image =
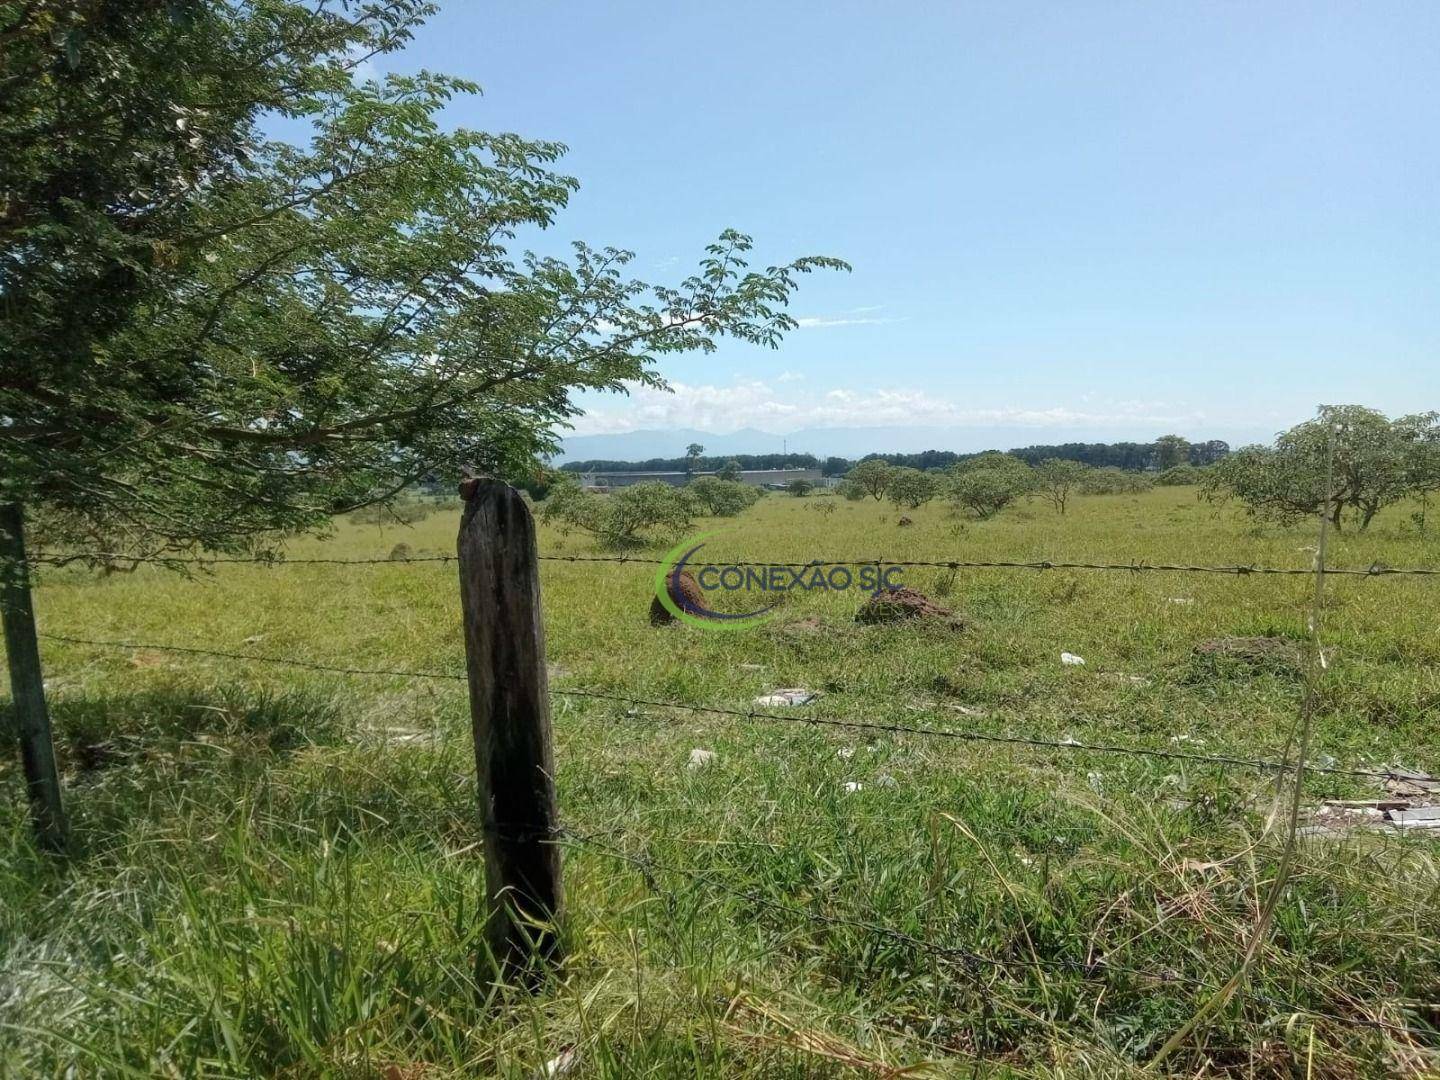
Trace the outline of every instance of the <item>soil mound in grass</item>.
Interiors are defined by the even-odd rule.
[[[666,591],[675,605],[683,610],[692,611],[698,608],[703,609],[705,605],[703,594],[693,575],[688,571],[681,571],[678,576],[672,573],[666,575]],[[657,596],[652,599],[649,618],[652,626],[668,625],[679,621]]]
[[[902,527],[907,527],[913,525],[913,520],[907,516],[901,516],[897,522],[897,526]]]
[[[1194,655],[1201,663],[1216,664],[1230,664],[1251,669],[1281,672],[1298,672],[1301,666],[1302,653],[1296,642],[1286,638],[1267,636],[1235,636],[1205,640],[1195,646]]]
[[[405,561],[413,558],[413,553],[410,545],[404,542],[400,542],[393,547],[388,556],[389,561]]]
[[[917,619],[942,622],[956,629],[964,628],[964,620],[948,609],[934,602],[917,590],[902,586],[880,591],[868,599],[857,612],[856,621],[863,624],[879,624],[900,622]]]

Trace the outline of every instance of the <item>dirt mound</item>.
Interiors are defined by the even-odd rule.
[[[881,591],[870,597],[857,612],[856,621],[865,624],[875,624],[897,622],[915,619],[922,619],[943,621],[958,629],[964,627],[964,621],[952,611],[935,603],[917,590],[902,586]]]
[[[677,607],[687,611],[705,607],[704,596],[694,576],[688,571],[681,571],[678,576],[672,573],[666,575],[666,589],[669,597]],[[666,625],[679,621],[657,596],[652,599],[649,616],[651,625],[656,626]]]
[[[897,524],[898,527],[905,527],[913,525],[913,520],[907,516],[903,516],[898,519]]]
[[[400,542],[393,547],[388,556],[389,561],[405,561],[411,559],[413,555],[411,547],[406,543]]]
[[[1302,653],[1298,644],[1291,639],[1269,636],[1235,636],[1205,640],[1196,645],[1193,655],[1199,660],[1209,662],[1228,662],[1245,667],[1278,671],[1296,671],[1301,667]]]

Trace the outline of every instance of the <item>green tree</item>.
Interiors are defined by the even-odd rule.
[[[791,495],[797,497],[802,497],[810,495],[815,489],[815,484],[811,481],[804,479],[796,479],[789,482],[786,487],[787,492]]]
[[[1089,467],[1079,462],[1049,457],[1033,468],[1035,489],[1044,494],[1058,514],[1064,515],[1072,492],[1089,471]]]
[[[1424,467],[1416,467],[1437,426],[1434,413],[1405,417],[1392,421],[1376,410],[1352,406],[1323,406],[1316,417],[1281,433],[1271,447],[1249,445],[1219,461],[1206,483],[1207,494],[1239,497],[1252,515],[1288,523],[1324,511],[1338,531],[1348,509],[1364,531],[1379,511],[1414,492]]]
[[[692,475],[698,470],[699,464],[705,448],[700,443],[692,443],[687,446],[686,455],[686,471],[687,475]]]
[[[898,467],[893,470],[887,490],[890,499],[898,509],[915,509],[929,502],[941,491],[941,481],[939,476],[912,468]]]
[[[685,489],[692,494],[704,511],[714,516],[734,516],[755,503],[760,497],[760,489],[742,483],[709,476],[701,476],[690,482]]]
[[[846,480],[877,501],[881,500],[887,494],[893,473],[893,467],[881,459],[870,459],[860,463],[846,473]]]
[[[570,259],[511,254],[509,244],[520,231],[550,225],[578,184],[555,169],[562,145],[442,126],[441,110],[473,85],[431,72],[355,81],[358,59],[400,47],[431,6],[418,0],[342,5],[276,0],[255,4],[207,0],[65,4],[41,1],[2,9],[0,183],[0,505],[25,508],[45,543],[132,554],[264,550],[287,532],[325,526],[336,513],[395,500],[422,477],[457,477],[466,466],[509,475],[556,448],[553,430],[578,411],[573,392],[664,385],[653,366],[664,354],[712,350],[721,336],[773,347],[796,322],[783,311],[802,273],[843,263],[810,257],[756,272],[747,268],[748,236],[728,230],[706,250],[696,273],[674,285],[648,285],[624,276],[630,252],[575,243]],[[261,118],[281,115],[307,135],[303,145],[266,137]]]
[[[1180,436],[1171,434],[1159,437],[1154,444],[1153,466],[1156,470],[1164,471],[1189,462],[1191,449],[1189,441]]]
[[[591,534],[606,548],[620,550],[675,538],[689,528],[694,517],[701,509],[697,500],[687,489],[660,482],[641,483],[620,488],[605,494],[585,490],[572,478],[555,483],[541,508],[542,519],[565,529],[576,528]]]
[[[717,473],[719,479],[727,481],[738,482],[742,480],[743,472],[741,464],[736,459],[729,459]]]
[[[958,463],[948,470],[950,499],[983,520],[992,517],[1019,498],[1033,490],[1035,482],[1033,470],[1022,461],[1005,454],[992,452]]]

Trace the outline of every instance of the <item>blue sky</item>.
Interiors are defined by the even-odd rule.
[[[778,352],[726,343],[716,355],[670,358],[661,370],[678,392],[589,400],[577,433],[677,427],[716,431],[911,424],[982,441],[985,427],[1034,427],[1036,443],[1056,434],[1238,436],[1270,433],[1306,417],[1318,402],[1361,402],[1395,413],[1440,407],[1440,6],[1433,3],[749,3],[449,3],[391,69],[423,66],[476,79],[486,94],[450,110],[455,123],[561,140],[572,149],[563,164],[584,186],[544,242],[547,248],[577,239],[635,249],[640,277],[679,277],[724,226],[754,234],[760,263],[818,252],[850,260],[854,273],[809,278],[791,311],[803,321]]]

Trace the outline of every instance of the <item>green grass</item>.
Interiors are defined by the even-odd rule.
[[[77,853],[63,866],[31,850],[16,765],[0,769],[0,1076],[524,1077],[571,1045],[580,1048],[579,1076],[806,1077],[852,1075],[1113,1076],[1137,1069],[1235,967],[1275,867],[1282,836],[1265,830],[1274,778],[1192,763],[866,732],[555,697],[554,720],[561,815],[594,844],[566,846],[568,967],[537,995],[474,985],[482,873],[463,682],[351,676],[145,650],[42,644]],[[1198,663],[1193,645],[1222,634],[1303,636],[1309,579],[1013,570],[909,571],[903,580],[962,612],[969,629],[856,626],[856,594],[788,596],[776,621],[744,634],[647,625],[653,567],[546,562],[542,573],[552,685],[743,709],[757,693],[797,684],[825,691],[804,715],[1260,757],[1279,756],[1297,713],[1301,683],[1292,673]],[[1306,845],[1248,987],[1166,1067],[1187,1075],[1421,1076],[1440,1067],[1440,847],[1422,837],[1370,837]],[[455,566],[435,565],[224,567],[188,580],[153,569],[105,577],[74,569],[48,574],[36,597],[42,631],[220,649],[359,667],[463,671]],[[717,521],[706,555],[782,561],[834,558],[1079,559],[1309,565],[1314,530],[1262,528],[1179,487],[1139,496],[1077,498],[1064,519],[1034,503],[977,524],[931,504],[902,529],[890,507],[770,497],[738,519]],[[1334,654],[1322,690],[1314,752],[1345,765],[1440,768],[1440,585],[1427,578],[1332,579],[1324,635]],[[332,540],[296,542],[292,555],[383,556],[402,541],[417,555],[452,552],[458,515],[451,507],[408,528],[342,524]],[[1335,565],[1432,565],[1439,561],[1399,507],[1331,546]],[[1306,800],[1374,793],[1363,780],[1311,776]],[[586,538],[542,530],[543,552],[590,554]],[[694,747],[718,753],[708,769],[685,768]],[[1348,1018],[1409,1026],[1413,1035],[1343,1022]],[[864,928],[877,923],[947,954]],[[1083,669],[1060,665],[1062,649],[1085,657]]]

